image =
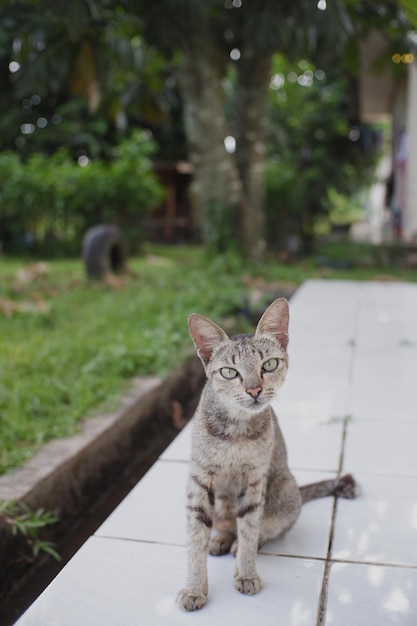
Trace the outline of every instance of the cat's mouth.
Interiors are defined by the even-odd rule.
[[[246,406],[249,410],[256,411],[260,410],[260,409],[264,408],[265,404],[264,400],[259,398],[255,398],[249,402]]]
[[[256,398],[247,399],[244,405],[246,409],[251,412],[258,412],[263,410],[271,404],[272,398],[270,394],[262,394]]]

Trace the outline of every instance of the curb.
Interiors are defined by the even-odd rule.
[[[0,500],[22,500],[34,510],[41,507],[54,513],[59,520],[51,531],[53,540],[56,536],[62,536],[81,518],[85,511],[104,495],[121,478],[128,467],[149,458],[153,455],[159,456],[163,450],[193,416],[205,381],[205,373],[198,357],[192,357],[162,381],[154,376],[135,379],[128,393],[122,398],[120,408],[115,412],[87,419],[81,424],[79,433],[66,439],[55,440],[47,444],[23,466],[0,478]],[[0,561],[5,566],[0,568],[0,588],[14,578],[20,578],[20,566],[13,577],[14,552],[18,546],[7,525],[1,523],[0,542]]]
[[[80,430],[77,434],[67,438],[53,440],[42,447],[39,452],[21,467],[14,469],[10,473],[0,477],[0,500],[6,501],[13,500],[23,500],[32,507],[44,506],[45,501],[53,497],[48,491],[62,481],[65,474],[68,482],[70,474],[74,480],[78,477],[79,471],[76,466],[87,462],[88,457],[97,459],[100,467],[100,458],[110,441],[119,439],[117,432],[121,429],[125,430],[126,424],[137,402],[139,402],[161,382],[158,378],[147,377],[134,379],[131,390],[121,400],[121,407],[116,412],[92,417],[82,422]],[[115,429],[114,434],[110,429]]]

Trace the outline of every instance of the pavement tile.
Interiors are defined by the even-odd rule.
[[[376,565],[338,563],[331,566],[325,626],[338,626],[367,625],[389,626],[393,625],[410,626],[417,624],[417,605],[415,601],[417,588],[417,569],[399,568]]]

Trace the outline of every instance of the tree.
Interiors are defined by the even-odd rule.
[[[182,52],[181,81],[188,143],[191,158],[195,167],[194,192],[197,202],[203,240],[219,247],[233,244],[240,245],[249,257],[260,258],[265,248],[263,203],[264,199],[265,145],[268,114],[270,71],[273,51],[289,38],[287,32],[290,21],[295,19],[294,3],[284,2],[280,8],[287,20],[280,20],[276,13],[276,3],[270,0],[248,2],[209,0],[204,3],[194,0],[152,2],[144,0],[139,3],[141,17],[145,25],[145,35],[150,42],[168,54],[178,49]],[[231,120],[226,120],[224,82],[229,71],[229,85],[234,87]],[[236,141],[236,152],[226,151],[224,142],[227,135],[233,135]]]
[[[190,155],[195,167],[195,190],[204,241],[211,242],[216,234],[241,244],[246,255],[259,259],[265,247],[264,179],[266,151],[265,147],[272,57],[278,50],[293,60],[296,56],[339,65],[356,51],[357,25],[372,18],[373,24],[388,25],[403,34],[406,28],[405,20],[400,20],[394,28],[394,18],[399,15],[398,4],[392,0],[385,6],[372,0],[358,2],[338,0],[316,4],[310,0],[289,1],[255,0],[244,2],[240,0],[181,0],[162,0],[156,3],[151,0],[140,0],[135,4],[144,23],[147,40],[167,54],[180,49],[182,57],[182,90]],[[233,87],[233,107],[229,121],[224,117],[225,79],[231,72],[233,78],[227,82]],[[236,138],[236,150],[232,155],[224,149],[224,138],[230,134]],[[358,113],[352,104],[352,118]],[[352,73],[355,66],[355,57],[350,65]]]
[[[243,0],[124,0],[123,4],[108,0],[75,0],[71,2],[44,0],[7,3],[16,18],[24,16],[13,36],[23,42],[20,53],[22,64],[16,75],[23,86],[25,73],[45,88],[51,76],[60,87],[56,90],[62,95],[62,85],[68,84],[71,92],[87,96],[92,113],[98,107],[112,112],[116,121],[126,119],[126,102],[135,106],[139,92],[134,86],[147,73],[143,53],[149,47],[137,46],[143,33],[148,43],[172,63],[178,64],[189,153],[195,168],[194,193],[203,241],[218,248],[234,245],[241,247],[249,257],[261,258],[265,245],[264,182],[266,151],[266,131],[269,112],[269,87],[273,54],[278,51],[290,58],[308,58],[317,64],[326,63],[337,65],[348,62],[348,70],[352,76],[357,68],[356,40],[369,27],[388,27],[390,35],[404,35],[409,27],[395,0],[382,3],[378,0],[338,0],[314,2],[310,0]],[[236,148],[225,150],[225,137],[235,137]],[[352,106],[352,118],[358,109]],[[62,55],[56,53],[61,45]]]

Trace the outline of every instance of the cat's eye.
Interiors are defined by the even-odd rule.
[[[224,367],[220,369],[220,374],[221,374],[223,378],[228,379],[230,380],[236,378],[238,375],[238,371],[233,368],[228,367]]]
[[[263,370],[267,372],[271,372],[276,370],[277,369],[279,364],[279,360],[275,358],[272,358],[268,360],[263,364]]]

